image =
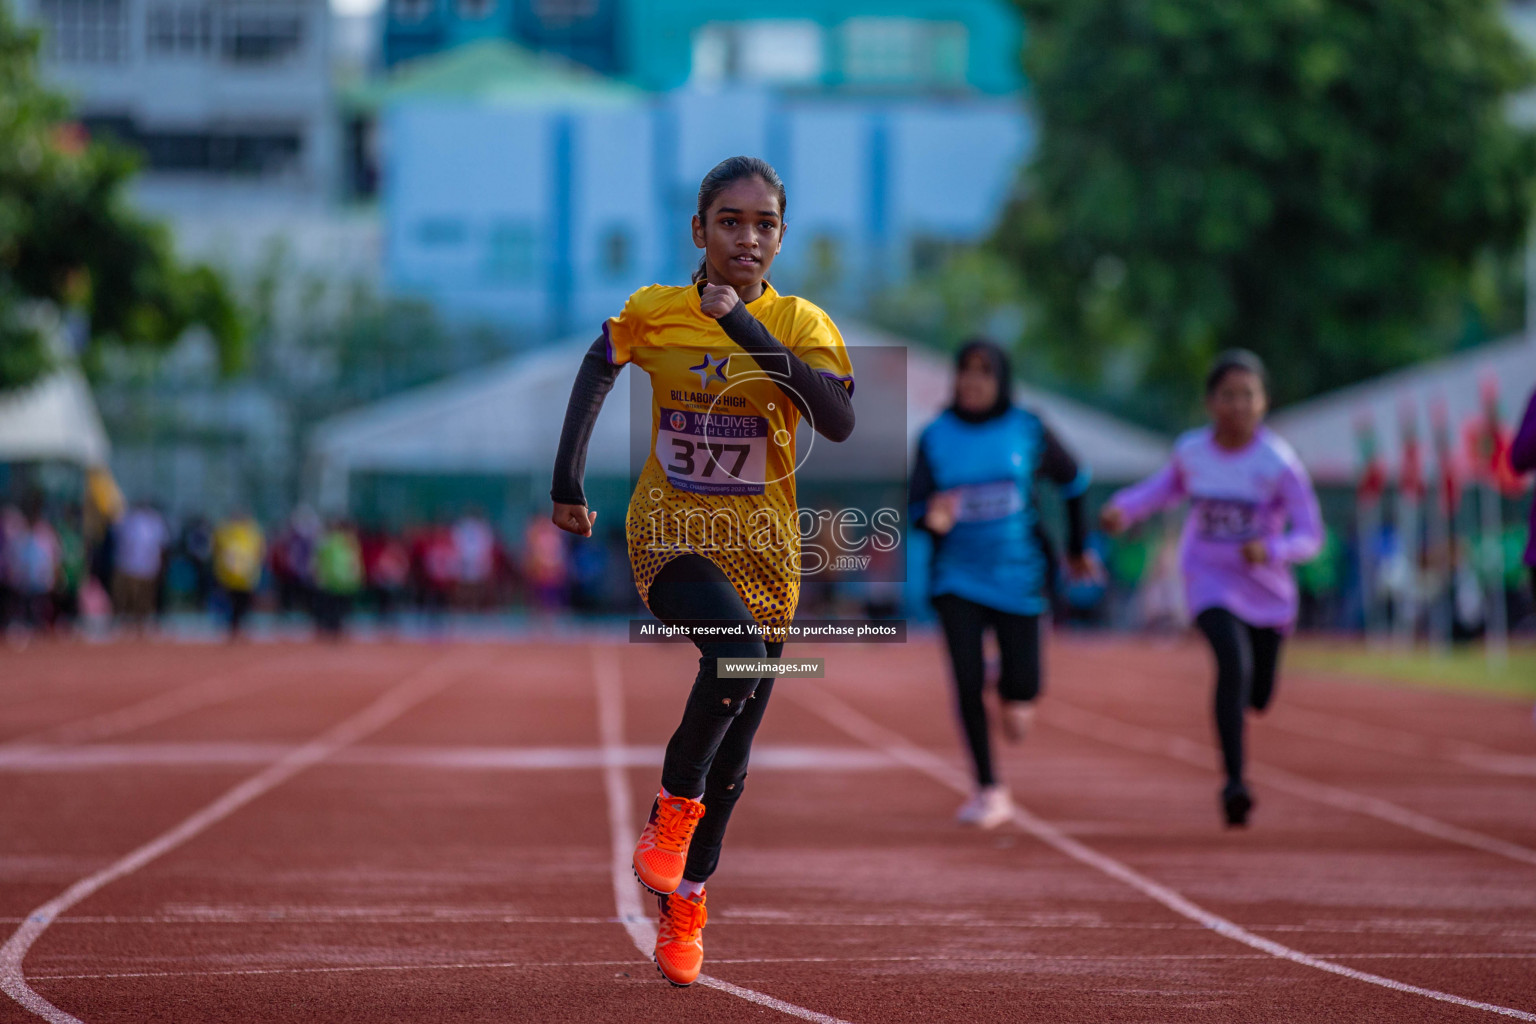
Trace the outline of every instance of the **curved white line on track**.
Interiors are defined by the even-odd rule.
[[[25,763],[33,756],[46,753],[60,745],[83,743],[131,732],[178,716],[276,685],[280,679],[248,679],[251,670],[233,676],[219,675],[149,697],[128,706],[47,727],[0,743],[0,764]]]
[[[1369,816],[1426,835],[1536,867],[1536,850],[1457,826],[1384,800],[1308,779],[1279,768],[1249,761],[1249,774],[1272,788],[1340,809]],[[1217,752],[1212,748],[1176,735],[1136,726],[1057,700],[1052,701],[1042,717],[1046,724],[1081,737],[1139,752],[1165,757],[1210,770],[1216,762]]]
[[[22,964],[29,949],[58,916],[112,882],[126,876],[187,841],[269,791],[339,750],[373,733],[443,689],[467,668],[465,657],[450,655],[411,675],[358,712],[280,760],[228,790],[224,794],[171,829],[100,870],[80,880],[63,893],[27,914],[24,922],[0,948],[0,989],[28,1010],[53,1024],[83,1024],[79,1019],[47,1001],[27,984]]]
[[[1308,954],[1263,937],[1192,902],[1178,892],[1151,879],[1119,861],[1081,843],[1021,807],[1014,808],[1013,821],[1032,836],[1066,856],[1118,880],[1174,912],[1232,940],[1290,962],[1390,990],[1535,1023],[1536,1014],[1509,1007],[1482,1002],[1361,971]],[[790,698],[855,738],[887,752],[915,769],[965,796],[973,791],[966,773],[895,732],[870,719],[824,689],[811,694],[790,689]]]
[[[616,916],[545,916],[465,909],[435,912],[390,911],[373,908],[283,908],[278,910],[226,907],[195,913],[167,913],[150,916],[74,915],[55,919],[53,927],[80,925],[191,927],[220,928],[343,924],[393,926],[402,924],[523,925],[623,925],[624,920]],[[1202,931],[1202,926],[1192,922],[1151,922],[996,920],[937,914],[883,915],[859,914],[809,916],[766,911],[734,910],[712,917],[739,927],[768,928],[904,928],[1021,931]],[[1515,941],[1536,940],[1536,931],[1512,929],[1498,925],[1413,921],[1396,927],[1385,923],[1332,920],[1324,923],[1254,925],[1249,930],[1264,933],[1472,936]],[[0,924],[16,926],[24,922],[23,917],[0,916]],[[1446,954],[1422,954],[1426,956],[1481,957],[1495,954]],[[1536,951],[1508,956],[1536,956]]]
[[[1505,751],[1466,740],[1442,735],[1427,735],[1407,729],[1367,723],[1333,710],[1324,713],[1299,703],[1294,694],[1266,716],[1264,727],[1375,751],[1417,758],[1427,757],[1468,768],[1499,774],[1528,777],[1536,775],[1536,756]],[[1154,673],[1159,682],[1181,687],[1191,692],[1205,692],[1206,682],[1195,683],[1188,672],[1160,670]],[[1332,685],[1345,685],[1333,678],[1337,673],[1302,669],[1302,673],[1327,681]]]
[[[605,753],[604,778],[609,814],[612,860],[612,878],[616,910],[637,950],[648,959],[652,957],[657,934],[649,916],[643,912],[638,893],[638,883],[632,880],[633,820],[631,793],[625,779],[622,754],[624,744],[622,677],[616,653],[610,648],[591,647],[601,741]],[[705,974],[698,979],[699,984],[722,991],[742,999],[815,1024],[846,1024],[850,1023]]]
[[[1270,961],[1267,953],[1086,955],[1017,953],[1013,954],[973,954],[857,956],[757,957],[723,958],[712,962],[737,965],[787,964],[849,964],[882,963],[1120,964],[1125,963]],[[634,967],[636,961],[628,960],[450,962],[446,963],[340,965],[317,967],[236,968],[198,971],[153,971],[36,975],[33,980],[107,980],[145,978],[188,978],[267,975],[337,974],[343,973],[487,970],[529,970],[596,967]],[[1478,960],[1536,960],[1536,953],[1388,953],[1329,953],[1330,958],[1357,959]]]
[[[1292,705],[1288,705],[1267,717],[1266,726],[1298,735],[1414,758],[1430,757],[1464,767],[1499,774],[1523,777],[1536,776],[1536,756],[1509,753],[1461,740],[1428,737],[1418,733],[1360,722],[1348,717],[1326,715]]]

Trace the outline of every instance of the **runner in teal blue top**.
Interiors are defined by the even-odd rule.
[[[1049,610],[1049,590],[1054,567],[1041,531],[1034,494],[1037,479],[1044,478],[1058,486],[1067,504],[1069,565],[1077,576],[1095,571],[1085,548],[1086,520],[1082,501],[1090,476],[1037,415],[1012,404],[1007,356],[997,345],[977,339],[958,352],[954,403],[922,431],[909,490],[911,521],[931,535],[934,545],[928,594],[943,623],[951,659],[960,719],[975,767],[977,794],[958,812],[961,822],[992,828],[1011,815],[1011,800],[993,773],[986,711],[982,696],[984,678],[983,633],[990,626],[997,636],[1002,662],[998,684],[1004,733],[1017,742],[1029,728],[1040,687],[1040,616]]]

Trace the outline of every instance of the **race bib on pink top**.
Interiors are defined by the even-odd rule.
[[[1205,497],[1192,500],[1192,512],[1196,530],[1201,538],[1208,541],[1242,543],[1260,537],[1259,520],[1259,506],[1255,501],[1236,498]]]

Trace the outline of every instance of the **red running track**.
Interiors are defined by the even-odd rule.
[[[712,893],[705,963],[713,986],[672,990],[638,950],[650,924],[624,861],[692,671],[691,649],[661,645],[41,646],[0,656],[0,1021],[850,1021],[1536,1021],[1536,741],[1526,704],[1287,674],[1274,709],[1251,729],[1258,808],[1247,832],[1219,827],[1204,652],[1190,643],[1056,641],[1039,730],[1001,760],[1024,811],[992,834],[951,824],[965,782],[939,647],[922,638],[908,645],[798,649],[828,658],[828,681],[780,681]]]

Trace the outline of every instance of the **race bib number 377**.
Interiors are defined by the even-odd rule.
[[[765,489],[768,421],[762,416],[708,413],[662,408],[656,434],[655,455],[672,485],[680,490],[709,494],[763,494]]]

